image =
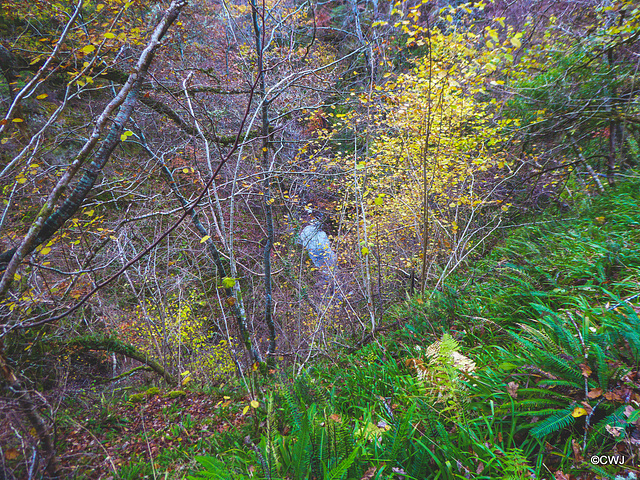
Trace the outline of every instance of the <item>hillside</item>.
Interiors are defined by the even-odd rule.
[[[640,256],[640,182],[636,179],[601,197],[582,199],[581,206],[562,215],[545,214],[529,225],[518,228],[477,265],[452,277],[438,295],[414,297],[391,308],[384,320],[385,331],[372,336],[352,354],[336,343],[326,355],[302,369],[284,366],[263,376],[255,372],[213,387],[188,382],[180,389],[121,386],[108,389],[99,386],[65,401],[58,417],[62,469],[80,478],[201,478],[463,478],[632,478],[638,467],[640,380],[640,336],[638,331]]]
[[[357,1],[95,0],[3,1],[0,22],[0,479],[121,478],[409,479],[468,478],[631,479],[640,474],[639,310],[639,103],[640,8],[631,0],[598,1],[502,0],[462,2],[455,0]]]

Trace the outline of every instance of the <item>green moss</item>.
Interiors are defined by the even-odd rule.
[[[150,397],[156,395],[157,395],[160,393],[160,389],[157,387],[151,387],[145,392],[146,396]]]
[[[129,401],[133,403],[141,403],[143,402],[145,398],[145,394],[143,393],[140,393],[132,395],[129,397]]]
[[[188,394],[184,391],[180,390],[174,390],[176,391],[171,391],[164,395],[164,398],[168,398],[173,399],[181,396],[185,396]]]

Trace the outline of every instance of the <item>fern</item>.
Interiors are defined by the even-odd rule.
[[[547,408],[545,409],[535,410],[529,411],[515,412],[516,417],[517,416],[527,416],[525,417],[542,416],[551,415],[557,413],[559,409],[555,408]]]
[[[404,449],[412,428],[412,422],[415,410],[415,404],[404,414],[400,420],[394,423],[392,435],[390,437],[392,441],[390,448],[386,457],[389,461],[394,462],[398,461],[400,452]]]
[[[290,457],[291,466],[293,470],[293,479],[302,479],[307,478],[311,467],[312,448],[311,441],[311,428],[308,414],[302,418],[301,424],[296,436],[296,440],[292,449],[292,453]]]
[[[529,356],[536,365],[543,370],[552,371],[560,373],[567,376],[571,380],[578,384],[582,382],[583,377],[581,372],[577,366],[570,363],[566,360],[552,353],[543,350],[538,346],[514,332],[509,332],[510,335],[524,347]]]
[[[327,480],[342,480],[347,474],[351,466],[354,462],[360,453],[360,447],[357,445],[349,455],[340,462],[337,466],[327,473],[324,477]]]
[[[572,415],[573,409],[573,405],[572,405],[565,409],[554,413],[547,418],[538,423],[534,428],[532,428],[530,433],[537,438],[543,438],[551,434],[569,426],[576,420]]]
[[[558,355],[563,353],[562,349],[558,346],[554,340],[544,331],[525,324],[518,324],[519,327],[531,337],[535,338],[539,343],[540,347],[549,350]]]
[[[564,380],[554,380],[550,379],[548,380],[543,380],[538,383],[538,386],[546,386],[551,388],[556,387],[563,387],[575,390],[582,390],[584,387],[584,382],[579,382]]]
[[[608,472],[604,469],[596,465],[589,465],[589,469],[601,477],[599,478],[605,479],[614,480],[622,478],[622,480],[631,480],[633,477],[635,480],[636,476],[632,477],[630,472],[629,477],[622,477],[618,475],[614,475]]]
[[[605,430],[606,426],[609,425],[616,427],[621,426],[625,426],[627,422],[624,412],[627,405],[623,405],[618,408],[611,414],[601,420],[594,426],[593,431],[599,435],[602,435]]]
[[[531,399],[525,399],[517,402],[518,407],[523,409],[534,408],[540,410],[544,408],[555,410],[553,407],[566,407],[566,399],[560,400],[555,400],[547,398],[533,398]]]
[[[503,473],[503,480],[528,480],[531,476],[531,472],[527,462],[527,459],[519,448],[513,448],[506,451],[506,455],[504,460]]]
[[[226,462],[211,456],[196,456],[195,460],[205,469],[187,477],[190,480],[204,480],[208,479],[223,480],[236,480],[249,479],[250,476],[239,473],[230,468],[230,463],[235,463],[235,460],[240,460],[240,463],[248,463],[243,459],[239,458],[244,456],[244,452],[234,451],[225,452]],[[231,462],[227,459],[232,458]]]
[[[597,370],[597,374],[600,388],[605,391],[608,389],[610,378],[611,373],[608,365],[606,362],[606,358],[603,350],[601,346],[597,344],[592,344],[592,348],[594,352],[596,358]]]

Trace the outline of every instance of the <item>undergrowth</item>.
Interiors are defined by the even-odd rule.
[[[293,381],[279,379],[264,387],[264,408],[257,412],[255,437],[245,439],[243,448],[220,448],[197,458],[204,470],[190,478],[341,479],[430,479],[631,478],[638,473],[640,436],[640,320],[640,187],[631,181],[605,196],[589,199],[571,219],[550,218],[516,230],[487,257],[457,276],[433,296],[418,296],[393,309],[388,316],[405,324],[400,331],[381,337],[355,353],[317,364]],[[594,456],[610,455],[609,464],[590,460]]]

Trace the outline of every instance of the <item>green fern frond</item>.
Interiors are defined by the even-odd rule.
[[[548,435],[558,431],[572,424],[576,419],[572,416],[573,408],[573,404],[566,409],[556,412],[547,418],[538,423],[530,432],[535,437],[541,439]]]
[[[408,411],[392,424],[392,431],[390,436],[391,442],[390,448],[386,449],[387,453],[385,456],[389,461],[393,462],[397,461],[400,453],[405,447],[406,442],[410,435],[412,427],[412,422],[415,411],[415,405],[406,410]]]
[[[436,429],[438,433],[438,438],[441,444],[448,450],[453,450],[454,448],[449,435],[444,426],[439,421],[436,425]]]
[[[549,370],[559,375],[564,375],[567,380],[571,380],[579,385],[583,378],[581,371],[577,365],[571,363],[567,360],[551,353],[543,351],[538,351],[537,353],[538,359],[542,362],[538,366],[545,370]]]
[[[572,365],[566,360],[552,353],[544,351],[540,347],[525,339],[514,332],[508,332],[514,339],[519,342],[534,363],[543,370],[551,371],[555,374],[562,374],[575,382],[579,383],[582,379],[582,374],[577,365]]]
[[[304,479],[308,477],[311,466],[311,460],[313,448],[311,441],[311,422],[308,415],[306,415],[301,419],[301,424],[296,436],[296,440],[292,450],[291,459],[292,463],[293,477],[295,479]]]
[[[523,409],[529,409],[533,408],[538,409],[560,407],[564,407],[567,403],[566,398],[564,401],[545,398],[535,398],[531,399],[528,399],[517,402],[518,408]],[[510,404],[508,407],[510,408]]]
[[[626,342],[629,346],[630,352],[632,357],[636,363],[640,360],[640,329],[636,323],[636,325],[632,325],[626,322],[621,321],[620,323],[621,329],[619,330],[620,334],[620,339]]]
[[[241,480],[250,478],[249,476],[236,472],[230,467],[228,461],[224,462],[212,456],[196,456],[195,460],[205,469],[192,475],[188,476],[188,480],[205,480],[209,479],[222,480]],[[224,455],[234,458],[234,451],[227,451]]]
[[[519,411],[514,413],[514,415],[519,417],[524,416],[524,417],[543,416],[552,415],[558,412],[558,408],[549,407],[551,408],[546,408],[538,410],[526,411]]]
[[[626,418],[624,412],[627,406],[626,405],[622,405],[614,411],[614,412],[598,422],[594,427],[593,430],[595,433],[602,434],[605,430],[606,426],[609,425],[616,427],[619,426],[623,426],[627,424]]]
[[[564,349],[564,353],[574,357],[582,357],[585,353],[581,344],[573,332],[573,324],[571,330],[566,327],[568,326],[557,317],[546,316],[542,323],[552,330],[556,337],[559,346]]]
[[[600,476],[600,478],[612,480],[614,480],[621,477],[608,472],[606,470],[596,465],[591,464],[588,468],[593,472]],[[626,478],[633,478],[630,476]]]
[[[527,458],[521,450],[517,448],[513,448],[506,451],[505,454],[503,469],[503,480],[528,480],[531,476],[531,470],[527,462]]]
[[[527,387],[523,388],[519,388],[517,392],[519,397],[523,397],[536,396],[540,399],[555,399],[559,401],[564,401],[566,404],[566,394],[547,389],[534,387]]]
[[[537,386],[554,387],[563,387],[572,389],[583,390],[584,388],[584,381],[583,383],[567,380],[560,380],[546,379],[539,382]]]
[[[518,324],[519,327],[533,339],[536,340],[539,345],[547,350],[551,350],[554,354],[559,354],[563,353],[562,349],[558,346],[554,340],[544,331],[529,325],[525,324]]]
[[[609,366],[608,366],[603,348],[598,344],[592,342],[591,347],[594,352],[597,367],[596,372],[598,379],[600,388],[606,391],[608,388],[609,383],[611,379],[610,376],[611,374]]]
[[[324,478],[328,480],[341,480],[345,478],[350,468],[360,453],[361,447],[357,445],[347,457],[343,458],[341,462],[327,473]]]

